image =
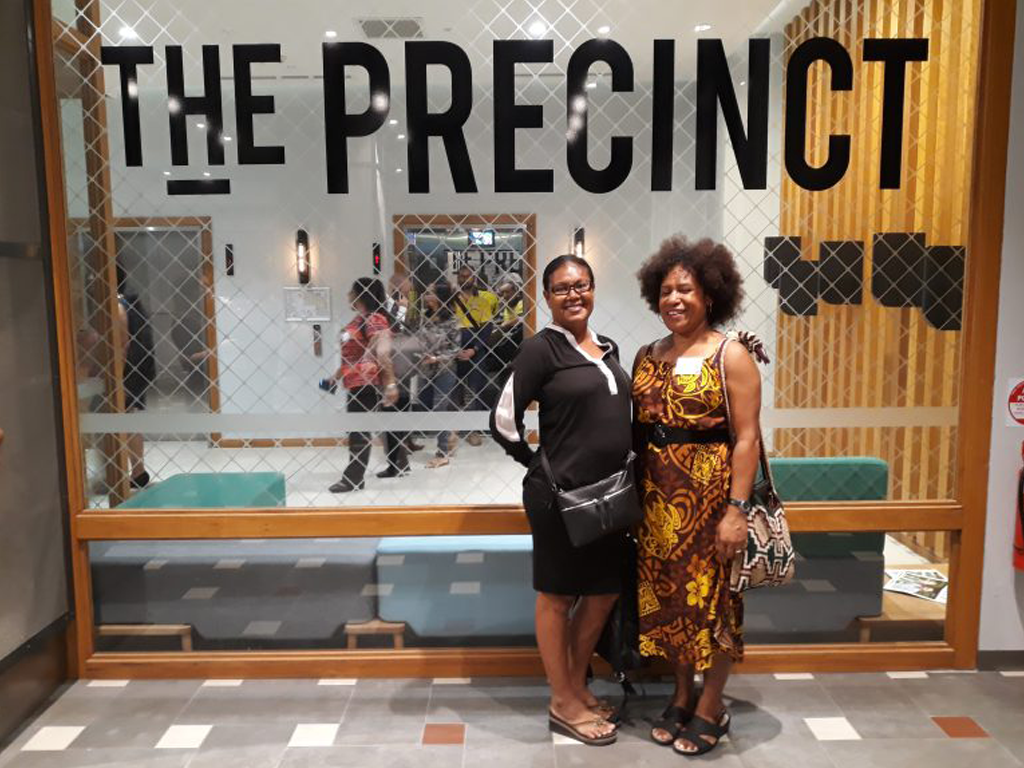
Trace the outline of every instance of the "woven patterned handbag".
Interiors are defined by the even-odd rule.
[[[776,491],[763,442],[759,437],[759,459],[762,477],[754,484],[750,499],[752,509],[748,516],[748,538],[745,550],[737,554],[730,573],[730,587],[733,592],[740,592],[760,587],[782,585],[793,579],[796,558],[783,505]],[[748,334],[729,334],[729,338],[739,341],[759,360],[767,360],[756,338]],[[731,413],[726,386],[724,352],[719,355],[719,369],[727,415],[731,427]]]

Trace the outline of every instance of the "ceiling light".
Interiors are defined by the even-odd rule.
[[[400,174],[404,171],[403,170],[402,168],[396,168],[396,173]]]
[[[543,20],[536,20],[529,25],[528,32],[532,37],[539,38],[547,32],[547,26]]]
[[[397,139],[402,140],[403,140],[406,138],[405,134],[401,134],[401,133],[397,135]]]
[[[393,118],[388,120],[389,125],[396,125],[398,124],[398,120]]]
[[[702,23],[694,26],[694,32],[699,33],[705,32],[711,30],[711,24]]]
[[[382,92],[374,93],[371,99],[371,103],[374,110],[379,111],[385,111],[388,107],[389,102],[387,93]]]
[[[598,34],[605,35],[609,34],[610,30],[610,26],[604,25],[597,29]]]
[[[226,142],[230,142],[233,140],[231,136],[224,136],[223,139]]]
[[[597,85],[596,81],[591,80],[586,83],[585,88],[588,90],[596,89]]]
[[[324,33],[326,37],[331,39],[336,38],[338,33],[334,30],[328,30]]]
[[[196,123],[196,127],[199,129],[205,129],[207,125],[203,122],[198,122],[200,123]]]
[[[211,176],[210,172],[203,172],[203,176],[205,177],[209,177]]]
[[[146,230],[150,232],[155,231],[156,228],[153,226],[148,226],[147,225]]]
[[[746,85],[746,81],[744,80],[742,81],[740,81],[739,84],[740,86],[744,86]]]
[[[124,39],[137,39],[138,35],[136,31],[130,26],[124,26],[120,28],[119,33],[120,37]]]
[[[171,172],[169,171],[163,171],[163,175],[168,176],[172,175],[171,174]]]
[[[581,96],[576,96],[571,103],[572,110],[576,112],[582,112],[586,110],[587,105],[587,101],[585,97]]]

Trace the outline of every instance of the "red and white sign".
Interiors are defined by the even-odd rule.
[[[1010,386],[1007,403],[1009,417],[1011,425],[1015,425],[1024,426],[1024,379],[1019,379],[1010,382]]]

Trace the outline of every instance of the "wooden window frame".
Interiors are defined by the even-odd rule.
[[[115,512],[86,509],[75,389],[74,332],[70,318],[67,231],[59,113],[54,76],[54,48],[96,47],[99,5],[95,0],[81,0],[78,30],[53,22],[49,0],[33,0],[35,29],[54,32],[35,36],[40,89],[51,256],[55,289],[65,456],[67,465],[75,619],[70,634],[71,671],[79,677],[108,678],[126,677],[443,676],[537,674],[542,670],[536,649],[442,649],[162,653],[112,653],[95,651],[88,543],[99,540],[275,538],[444,534],[521,533],[528,528],[520,506],[389,508],[380,507],[276,510],[166,510]],[[757,646],[750,649],[741,671],[854,671],[974,667],[977,659],[988,464],[1002,237],[1016,0],[983,2],[978,77],[978,106],[973,148],[974,170],[970,194],[968,253],[962,338],[963,352],[959,405],[957,501],[790,504],[794,531],[949,531],[951,536],[951,587],[943,642]],[[93,73],[102,93],[102,70]]]

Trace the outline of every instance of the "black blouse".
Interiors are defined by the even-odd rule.
[[[552,324],[523,343],[512,365],[512,371],[491,416],[491,434],[508,454],[527,467],[537,453],[527,444],[523,414],[531,402],[538,401],[540,440],[559,486],[571,489],[597,481],[621,469],[631,445],[631,379],[619,364],[617,344],[591,331],[592,338],[604,351],[601,358],[595,358],[582,349],[568,330]]]

